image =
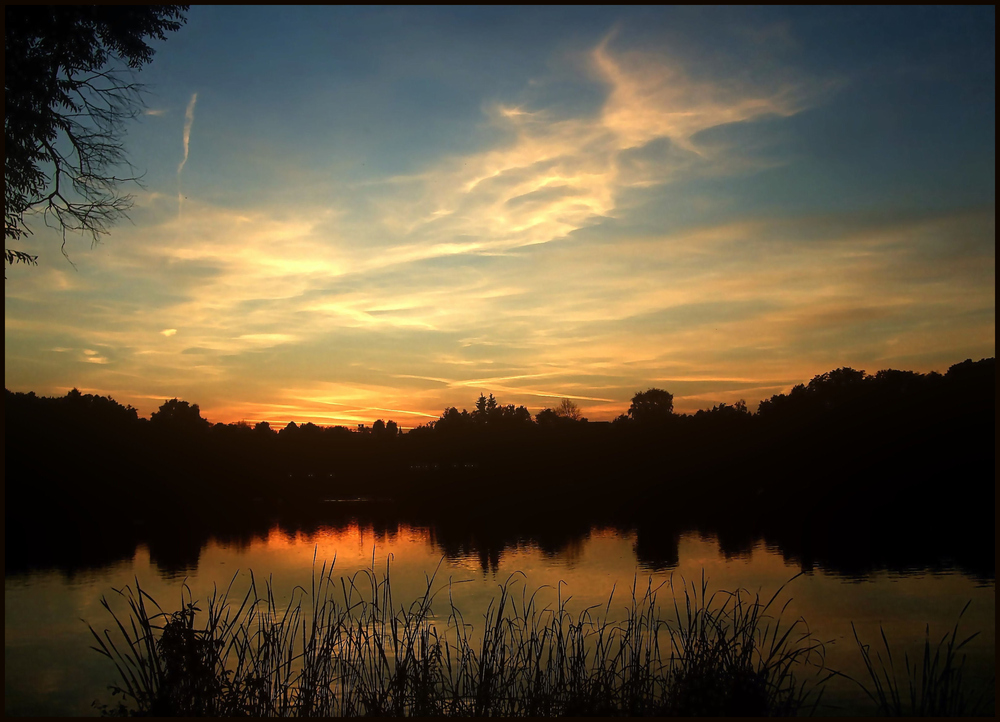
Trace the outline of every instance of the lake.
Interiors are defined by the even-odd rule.
[[[285,520],[234,533],[194,532],[165,539],[153,536],[82,561],[68,548],[66,563],[34,562],[11,567],[9,550],[5,585],[5,715],[95,715],[94,700],[110,704],[109,686],[117,682],[112,664],[92,650],[88,623],[101,631],[114,623],[100,601],[106,596],[116,609],[124,608],[114,590],[137,581],[167,612],[180,608],[182,584],[186,582],[196,600],[205,600],[216,585],[224,589],[235,576],[234,594],[247,591],[251,569],[259,583],[268,576],[277,595],[287,600],[296,584],[308,587],[315,559],[333,561],[339,574],[349,575],[373,564],[381,574],[389,561],[395,602],[408,602],[424,593],[427,576],[437,571],[434,588],[448,587],[467,621],[476,624],[501,585],[517,572],[514,585],[559,587],[562,596],[572,595],[571,610],[607,603],[614,587],[609,613],[623,612],[632,584],[666,583],[660,594],[661,605],[671,605],[670,587],[707,579],[709,591],[745,588],[766,598],[804,569],[802,560],[762,538],[744,540],[734,547],[713,533],[688,529],[664,531],[662,540],[653,532],[612,525],[586,524],[576,531],[546,539],[544,534],[510,534],[500,542],[474,533],[456,534],[443,525],[368,514],[361,505],[329,503],[329,510],[301,523]],[[875,644],[882,625],[896,655],[920,655],[928,623],[933,644],[950,631],[966,602],[972,601],[961,622],[960,633],[980,633],[967,647],[967,674],[974,679],[992,679],[995,668],[995,578],[939,561],[849,572],[811,560],[804,573],[789,583],[779,600],[791,599],[782,620],[805,619],[815,637],[825,642],[828,667],[859,677],[864,673],[850,623],[854,623],[862,640]],[[836,678],[827,683],[821,714],[870,714],[872,710],[863,694],[847,680]],[[34,541],[7,539],[8,546],[31,547]],[[542,603],[555,601],[554,589],[540,592]],[[447,588],[438,596],[445,615],[448,597]],[[39,529],[39,545],[49,532]]]

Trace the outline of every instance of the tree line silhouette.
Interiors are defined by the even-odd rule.
[[[844,565],[905,541],[905,555],[946,551],[955,558],[977,546],[972,567],[992,570],[994,555],[994,462],[995,358],[957,363],[944,374],[886,370],[871,375],[849,368],[838,368],[761,402],[755,414],[741,401],[686,415],[674,413],[671,393],[655,388],[635,394],[628,412],[611,422],[588,422],[571,400],[536,414],[482,394],[471,411],[447,408],[438,420],[403,434],[391,419],[353,428],[290,423],[278,432],[267,423],[209,424],[196,404],[169,399],[148,420],[111,398],[72,391],[60,399],[5,391],[8,538],[21,532],[37,538],[38,526],[75,530],[111,545],[124,530],[158,525],[215,528],[232,518],[262,518],[279,509],[292,516],[321,514],[323,499],[392,498],[399,514],[452,530],[450,539],[483,538],[494,547],[515,528],[539,530],[552,527],[555,519],[602,522],[636,527],[650,565],[670,565],[679,528],[700,528],[724,535],[733,551],[763,535],[774,538],[808,566],[814,559],[840,559]]]

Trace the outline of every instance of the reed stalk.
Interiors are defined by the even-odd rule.
[[[203,613],[184,584],[180,611],[166,614],[138,584],[117,591],[128,601],[129,617],[123,624],[106,600],[101,600],[114,620],[114,630],[92,631],[99,652],[115,664],[121,684],[111,690],[123,700],[111,713],[230,716],[411,716],[710,715],[791,715],[814,709],[829,673],[823,667],[823,645],[812,636],[804,621],[782,622],[787,605],[776,607],[781,588],[766,601],[744,590],[708,594],[708,582],[642,586],[634,581],[622,621],[611,621],[615,589],[606,603],[572,614],[561,582],[553,605],[539,606],[539,588],[529,594],[521,573],[510,575],[477,624],[468,623],[455,602],[452,583],[435,586],[438,570],[427,577],[424,594],[407,606],[393,599],[389,559],[380,574],[372,567],[347,576],[334,575],[334,563],[315,566],[309,590],[297,585],[285,605],[278,605],[270,578],[260,590],[254,575],[244,596],[231,598],[235,576],[223,593],[215,588],[205,604],[204,625],[195,624]],[[448,615],[435,617],[432,603],[446,589]],[[664,612],[657,598],[666,585],[674,598]]]
[[[925,636],[920,663],[911,660],[908,653],[903,654],[903,681],[899,681],[890,645],[880,624],[882,650],[874,649],[875,659],[872,659],[872,646],[862,643],[852,622],[852,630],[867,672],[868,684],[843,675],[858,685],[883,716],[931,716],[940,717],[973,716],[983,714],[989,701],[995,696],[995,674],[990,683],[976,685],[970,690],[964,675],[965,655],[959,656],[959,652],[980,633],[974,633],[959,642],[958,630],[961,619],[970,605],[971,599],[962,609],[950,634],[946,633],[932,649],[929,624],[925,628]]]

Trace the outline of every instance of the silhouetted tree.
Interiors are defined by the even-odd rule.
[[[322,431],[322,428],[311,422],[307,422],[299,426],[299,431],[303,439],[309,441],[314,441],[318,440]]]
[[[655,388],[651,388],[646,391],[636,393],[632,399],[628,414],[633,420],[639,423],[657,423],[669,419],[673,413],[673,395],[664,390]]]
[[[210,425],[208,421],[200,416],[199,404],[190,404],[186,401],[175,398],[164,402],[158,410],[151,415],[150,420],[154,427],[172,431],[189,432],[200,432],[208,429]]]
[[[130,405],[123,406],[111,397],[88,394],[82,394],[77,388],[73,388],[64,398],[60,400],[76,423],[99,426],[116,426],[120,427],[135,423],[138,419],[137,410]]]
[[[411,429],[407,434],[407,438],[413,442],[426,440],[433,437],[437,423],[435,420],[426,424],[419,425]]]
[[[499,407],[496,423],[505,429],[523,428],[528,426],[532,426],[532,418],[530,413],[524,405],[515,407],[513,404],[503,406]]]
[[[551,408],[545,408],[536,414],[535,419],[537,424],[542,427],[550,427],[555,425],[560,422],[561,418],[555,410]]]
[[[586,421],[581,412],[577,404],[569,399],[562,399],[559,406],[555,410],[557,416],[573,421]]]
[[[465,410],[459,412],[456,407],[450,407],[443,412],[441,417],[435,422],[434,427],[435,431],[443,433],[453,433],[470,427],[472,423],[471,415]]]
[[[146,38],[166,39],[166,33],[178,30],[185,22],[186,6],[139,6],[5,5],[5,241],[17,240],[30,232],[24,216],[38,210],[58,229],[89,233],[94,241],[131,208],[131,197],[118,191],[123,178],[116,177],[115,167],[128,163],[123,149],[124,123],[140,113],[142,86],[132,81],[130,75],[152,59],[154,52]],[[5,247],[5,263],[36,263],[37,256]]]
[[[724,403],[721,403],[709,410],[700,410],[695,413],[695,418],[708,416],[741,418],[751,416],[744,399],[740,399],[731,406]]]
[[[563,399],[558,407],[554,409],[548,408],[541,410],[535,417],[536,423],[543,427],[551,427],[557,425],[573,424],[579,422],[587,422],[586,417],[583,417],[578,406],[569,399]]]
[[[491,393],[487,399],[482,393],[476,403],[475,409],[472,413],[472,419],[474,423],[480,426],[484,426],[496,420],[499,415],[498,402]]]
[[[859,371],[849,367],[842,367],[815,377],[809,382],[808,389],[815,391],[823,389],[842,389],[852,387],[856,387],[864,382],[866,378],[866,374],[863,370]]]
[[[995,358],[992,357],[974,362],[969,358],[960,363],[950,366],[944,377],[952,380],[956,380],[977,382],[989,385],[991,378],[995,386]]]
[[[341,425],[337,425],[332,427],[327,427],[326,432],[327,436],[331,439],[340,440],[349,439],[353,432],[347,427]]]

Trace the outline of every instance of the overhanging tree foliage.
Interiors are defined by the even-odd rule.
[[[154,51],[145,39],[166,40],[166,33],[176,31],[185,23],[188,6],[50,6],[26,5],[5,7],[5,263],[37,263],[37,256],[6,246],[31,233],[25,218],[40,213],[48,224],[64,233],[68,230],[89,233],[94,242],[131,209],[131,196],[120,191],[122,182],[137,179],[130,172],[122,178],[115,174],[125,167],[130,169],[123,145],[125,122],[137,116],[142,106],[142,86],[133,81],[133,74],[153,58]]]

